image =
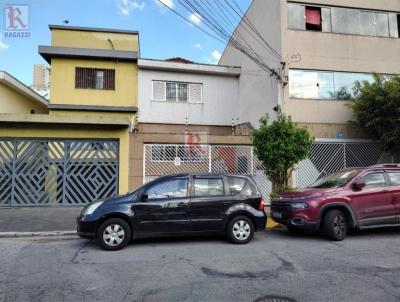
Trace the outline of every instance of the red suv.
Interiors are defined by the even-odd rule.
[[[349,229],[354,228],[361,229],[386,226],[400,225],[400,165],[390,164],[359,168],[347,169],[332,174],[322,179],[305,189],[292,192],[281,193],[279,197],[272,200],[271,215],[273,220],[286,226],[290,231],[307,230],[322,230],[326,237],[335,241],[340,241],[345,238]]]

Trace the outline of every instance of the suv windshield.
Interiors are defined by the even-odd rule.
[[[319,180],[313,184],[308,187],[309,188],[336,188],[341,187],[343,186],[357,174],[357,170],[349,170],[345,171],[340,171],[329,175]]]

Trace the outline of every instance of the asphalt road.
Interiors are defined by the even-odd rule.
[[[243,246],[233,245],[220,238],[172,239],[147,240],[134,243],[119,252],[106,252],[99,249],[94,243],[73,237],[63,240],[51,238],[21,239],[0,239],[0,301],[155,301],[254,301],[269,296],[285,296],[299,301],[400,301],[400,228],[356,233],[340,244],[329,242],[316,236],[292,236],[285,230],[275,230],[264,233],[258,233],[251,243]]]

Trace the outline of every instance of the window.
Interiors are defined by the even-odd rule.
[[[151,149],[151,158],[153,162],[169,162],[173,163],[178,157],[181,162],[186,163],[201,162],[208,161],[208,152],[205,146],[199,145],[153,145]]]
[[[146,190],[146,194],[148,195],[148,199],[154,199],[175,198],[188,197],[188,178],[181,178],[179,179],[175,179],[163,181],[154,185],[150,187]]]
[[[228,177],[228,182],[231,194],[231,195],[235,195],[240,193],[244,187],[246,183],[247,180],[245,178],[239,177]]]
[[[324,71],[295,70],[289,70],[289,98],[310,99],[321,99],[348,100],[354,97],[354,89],[357,82],[362,82],[366,81],[372,83],[374,79],[372,74],[344,72]]]
[[[202,84],[190,83],[183,83],[160,81],[153,81],[153,93],[152,99],[155,101],[181,102],[202,103]]]
[[[258,194],[258,190],[254,184],[246,178],[233,176],[228,176],[228,182],[230,190],[231,195],[235,195],[240,194],[246,196],[251,196],[256,195]]]
[[[320,31],[322,30],[322,26],[321,9],[320,7],[308,7],[308,5],[305,9],[305,14],[306,30],[311,30]]]
[[[389,33],[390,37],[397,38],[399,37],[400,29],[400,14],[393,13],[389,13]]]
[[[400,172],[390,171],[387,172],[387,173],[389,177],[391,184],[396,185],[400,185]]]
[[[305,7],[301,5],[288,3],[288,28],[291,29],[305,30],[306,29],[304,20],[305,12]]]
[[[332,23],[332,32],[336,33],[349,34],[360,34],[360,11],[355,9],[339,8],[336,7],[331,9],[331,13],[332,17],[331,21]]]
[[[194,181],[194,195],[199,197],[204,196],[220,196],[225,195],[224,193],[224,189],[223,180],[219,178],[195,178]]]
[[[111,90],[115,90],[115,70],[111,69],[104,69],[86,68],[76,67],[75,76],[75,88],[86,89]]]
[[[361,177],[360,180],[364,181],[365,183],[365,188],[371,188],[382,187],[386,186],[386,183],[384,175],[382,172],[378,172],[376,173],[370,173]]]
[[[332,7],[306,6],[301,4],[288,3],[288,29],[308,30],[346,34],[364,35],[382,37],[399,37],[399,33],[400,19],[399,14],[387,12],[379,12],[368,10],[363,10],[350,8]]]

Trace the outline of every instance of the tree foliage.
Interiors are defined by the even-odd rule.
[[[375,81],[371,83],[365,82],[357,82],[355,89],[355,98],[351,101],[350,106],[352,109],[359,125],[365,132],[369,136],[382,142],[384,150],[394,155],[400,153],[400,77],[390,77],[379,75],[374,75]]]
[[[293,121],[283,113],[279,107],[277,107],[277,119],[271,123],[268,114],[260,119],[260,128],[253,131],[252,135],[255,152],[258,157],[263,164],[264,170],[267,177],[272,181],[274,193],[280,193],[287,189],[288,181],[295,164],[307,157],[313,142],[313,139],[307,130],[302,128],[297,127]]]

